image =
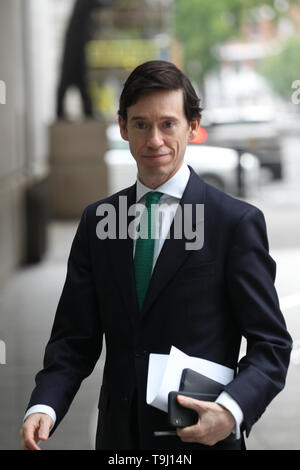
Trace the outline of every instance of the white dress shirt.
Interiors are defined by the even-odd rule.
[[[179,203],[187,184],[190,175],[190,171],[185,161],[178,171],[168,180],[163,184],[155,189],[163,194],[160,199],[158,205],[164,204],[164,211],[159,213],[161,217],[158,226],[158,235],[155,239],[154,250],[153,269],[170,228],[173,219]],[[217,399],[216,402],[231,412],[235,419],[236,425],[235,430],[236,438],[240,439],[240,426],[243,420],[243,412],[235,400],[226,392],[222,392]],[[44,405],[36,405],[28,409],[25,415],[24,420],[31,414],[38,412],[45,413],[51,416],[54,426],[56,419],[55,411],[51,407]],[[136,202],[141,204],[145,204],[145,197],[146,193],[153,190],[143,184],[137,179]],[[134,242],[133,257],[135,250],[135,240]]]

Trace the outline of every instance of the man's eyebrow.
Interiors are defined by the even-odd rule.
[[[144,116],[134,116],[130,118],[130,121],[144,120],[148,119]]]
[[[161,116],[160,120],[165,120],[178,121],[178,118],[175,116],[171,116],[167,115],[165,116]],[[132,116],[130,119],[130,121],[144,120],[148,120],[149,119],[145,116]]]

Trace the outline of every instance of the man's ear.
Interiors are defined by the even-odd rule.
[[[127,122],[120,116],[118,116],[118,120],[120,131],[120,133],[122,137],[125,141],[128,141],[128,137]]]
[[[201,119],[202,118],[198,117],[189,122],[189,135],[188,140],[192,140],[196,138],[200,125]]]

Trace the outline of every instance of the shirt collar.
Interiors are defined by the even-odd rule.
[[[176,198],[181,199],[184,191],[186,187],[190,175],[190,171],[186,163],[184,161],[182,165],[179,169],[171,178],[161,185],[154,190],[158,191],[164,195],[171,196]],[[136,196],[136,202],[139,202],[148,191],[153,191],[153,189],[146,186],[137,178]]]

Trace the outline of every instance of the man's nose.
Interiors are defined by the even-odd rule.
[[[153,127],[150,131],[148,137],[147,145],[152,148],[158,148],[162,146],[164,141],[163,140],[162,136],[158,128]]]

